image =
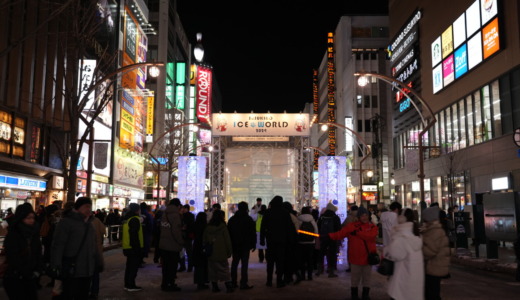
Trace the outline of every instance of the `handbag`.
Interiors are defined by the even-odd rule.
[[[368,264],[371,265],[378,265],[380,262],[380,257],[378,253],[376,252],[370,252],[368,248],[367,244],[365,240],[363,240],[366,249],[368,254]]]
[[[382,275],[387,276],[391,276],[393,275],[394,267],[394,262],[388,259],[384,258],[383,258],[377,269],[377,272]]]

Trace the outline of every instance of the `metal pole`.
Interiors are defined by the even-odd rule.
[[[86,192],[86,196],[90,198],[91,196],[92,179],[93,167],[94,137],[94,128],[92,125],[89,135],[89,140],[88,144],[89,144],[88,158],[87,177]]]

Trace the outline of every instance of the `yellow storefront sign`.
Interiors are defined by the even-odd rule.
[[[121,109],[121,119],[126,121],[130,124],[134,124],[134,116],[124,109]]]
[[[146,134],[153,134],[154,111],[154,97],[148,97],[147,100],[147,106],[146,125]]]

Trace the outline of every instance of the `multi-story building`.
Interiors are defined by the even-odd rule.
[[[424,198],[426,206],[437,201],[442,208],[481,203],[482,194],[499,190],[520,190],[520,164],[518,148],[513,141],[513,132],[520,127],[520,106],[518,89],[520,72],[520,38],[518,34],[520,5],[517,1],[484,0],[438,1],[424,1],[401,0],[389,2],[390,28],[390,46],[392,70],[398,68],[393,76],[413,88],[430,107],[435,117],[436,121],[423,137],[424,151]],[[394,101],[394,174],[398,200],[408,207],[416,207],[421,200],[419,180],[417,176],[417,161],[409,159],[418,146],[419,132],[425,128],[418,111],[428,120],[432,120],[425,105],[416,109],[398,97]],[[492,185],[493,180],[504,179],[505,183],[499,187]]]
[[[389,86],[375,81],[363,88],[357,86],[356,72],[368,72],[385,73],[388,69],[388,62],[385,50],[388,43],[388,16],[342,16],[334,33],[329,33],[329,48],[320,65],[318,72],[319,123],[324,123],[332,121],[351,129],[347,130],[337,127],[335,131],[335,145],[331,145],[330,132],[320,132],[317,142],[318,147],[324,149],[326,153],[330,153],[331,146],[335,148],[335,155],[347,156],[349,172],[347,176],[348,180],[348,203],[361,203],[359,190],[360,185],[364,185],[363,200],[371,204],[390,201],[390,175],[392,148],[385,141],[391,133],[391,116],[388,112],[389,92]],[[360,166],[360,162],[366,154],[370,155]],[[330,105],[331,92],[333,93],[334,105]],[[334,87],[330,89],[331,75]],[[368,171],[372,171],[372,177],[367,176]],[[331,121],[331,109],[335,111]],[[368,154],[367,148],[371,149],[372,154]],[[357,135],[352,134],[350,130],[355,131]],[[329,59],[332,51],[333,60]]]

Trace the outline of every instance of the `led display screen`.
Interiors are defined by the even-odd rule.
[[[482,29],[483,43],[483,51],[484,59],[488,58],[488,57],[497,52],[500,48],[499,38],[498,23],[498,18],[496,18]]]
[[[464,13],[463,13],[453,24],[453,39],[454,47],[456,48],[460,46],[466,39],[465,15]]]
[[[456,50],[454,55],[455,65],[455,78],[458,78],[463,75],[468,71],[467,47],[466,44],[465,44],[460,47],[460,48]]]
[[[433,93],[437,93],[456,79],[461,77],[483,61],[501,50],[500,46],[499,27],[497,0],[476,0],[450,25],[431,43]],[[439,77],[439,66],[442,66],[442,81]]]
[[[442,64],[443,70],[443,76],[444,86],[448,85],[449,84],[454,81],[454,57],[455,56],[451,55],[444,60]]]
[[[467,45],[468,49],[468,68],[471,69],[473,68],[481,62],[482,62],[482,42],[481,33],[479,32],[469,40]]]

